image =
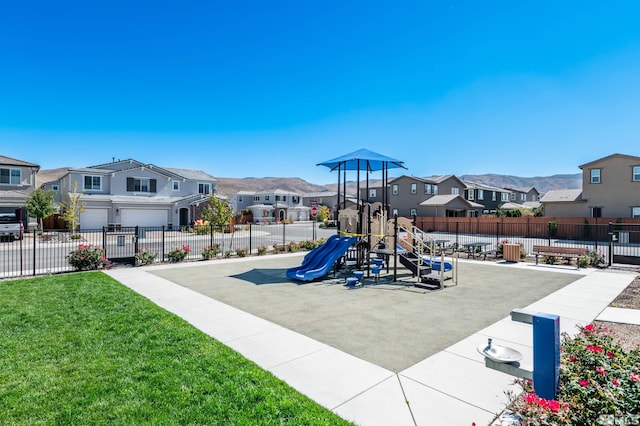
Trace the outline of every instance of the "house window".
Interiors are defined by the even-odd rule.
[[[265,201],[269,201],[270,200],[270,196],[269,195],[265,195]]]
[[[640,207],[632,207],[632,217],[635,218],[640,218]]]
[[[432,185],[430,184],[424,184],[424,194],[428,194],[426,195],[432,194]]]
[[[242,203],[243,201],[243,197],[244,196],[240,195],[238,197],[238,203]]]
[[[468,190],[468,200],[474,200],[474,190],[470,189],[472,190]]]
[[[210,194],[210,184],[208,183],[199,183],[198,186],[198,193],[201,194],[207,195]]]
[[[51,188],[52,190],[57,192],[58,190],[59,192],[59,185],[52,185]]]
[[[173,180],[172,183],[172,190],[175,191],[179,191],[180,189],[180,182],[176,180]]]
[[[0,171],[0,184],[20,185],[21,181],[21,169],[17,169],[1,168]]]
[[[410,193],[412,194],[416,194],[417,192],[417,185],[416,183],[412,183],[410,187]]]
[[[127,192],[149,192],[156,193],[156,179],[140,178],[127,178]]]
[[[522,193],[521,196],[521,201],[524,202],[525,202],[527,197],[525,193]]]
[[[591,213],[591,217],[596,218],[602,217],[602,207],[590,207]]]
[[[601,169],[597,168],[599,169],[591,169],[590,174],[590,183],[594,184],[598,184],[601,183]]]
[[[281,196],[277,195],[276,194],[275,199],[276,202],[281,201]]]
[[[438,193],[438,187],[437,185],[433,185],[432,188],[433,191],[433,195],[437,195]]]
[[[101,188],[101,176],[84,176],[84,189],[87,190],[100,190]]]
[[[150,185],[149,184],[149,179],[134,179],[134,191],[137,192],[149,192]]]
[[[484,195],[483,190],[479,189],[477,193],[477,198],[478,200],[482,200],[484,199]]]
[[[410,211],[410,215],[413,216],[417,216],[417,209],[415,208],[411,208]]]
[[[371,198],[375,198],[377,197],[377,193],[376,189],[370,189],[369,196]]]
[[[511,201],[515,201],[516,199],[516,195],[515,193],[511,193],[510,196]]]
[[[634,166],[633,169],[633,173],[632,180],[635,182],[640,182],[640,166]]]
[[[505,202],[509,201],[509,193],[504,192],[506,193],[501,193],[501,201]]]
[[[394,195],[398,195],[398,186],[397,184],[393,184],[392,187],[392,194]]]
[[[451,195],[459,195],[459,188],[457,187],[452,187],[451,190]]]
[[[260,200],[260,196],[254,196],[253,199],[254,202],[259,202]]]
[[[497,201],[497,195],[496,191],[492,191],[492,201],[495,201],[493,202]]]
[[[295,205],[296,204],[300,201],[299,200],[298,196],[292,196],[292,201]]]

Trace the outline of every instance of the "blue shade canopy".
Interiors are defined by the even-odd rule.
[[[332,170],[330,171],[337,170],[339,166],[341,170],[365,170],[369,172],[392,168],[406,168],[402,161],[391,158],[371,151],[366,149],[360,149],[351,153],[317,164],[319,166],[324,166],[328,167]]]

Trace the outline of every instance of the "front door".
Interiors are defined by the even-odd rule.
[[[179,226],[188,226],[189,222],[189,210],[186,208],[182,208],[180,209]]]

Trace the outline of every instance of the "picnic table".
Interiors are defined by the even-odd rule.
[[[465,243],[461,245],[466,248],[469,258],[475,259],[477,255],[483,255],[483,253],[486,258],[487,251],[484,250],[484,248],[492,244],[489,242],[473,242],[469,243]],[[480,248],[480,250],[476,249]]]

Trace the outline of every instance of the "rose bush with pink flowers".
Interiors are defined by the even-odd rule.
[[[636,424],[640,416],[640,346],[626,352],[616,341],[614,333],[609,329],[589,324],[573,339],[563,334],[559,388],[556,400],[546,400],[535,395],[531,381],[519,380],[524,392],[512,398],[509,409],[520,418],[522,424],[533,425],[563,424],[580,425],[596,425],[613,419],[621,424]]]

